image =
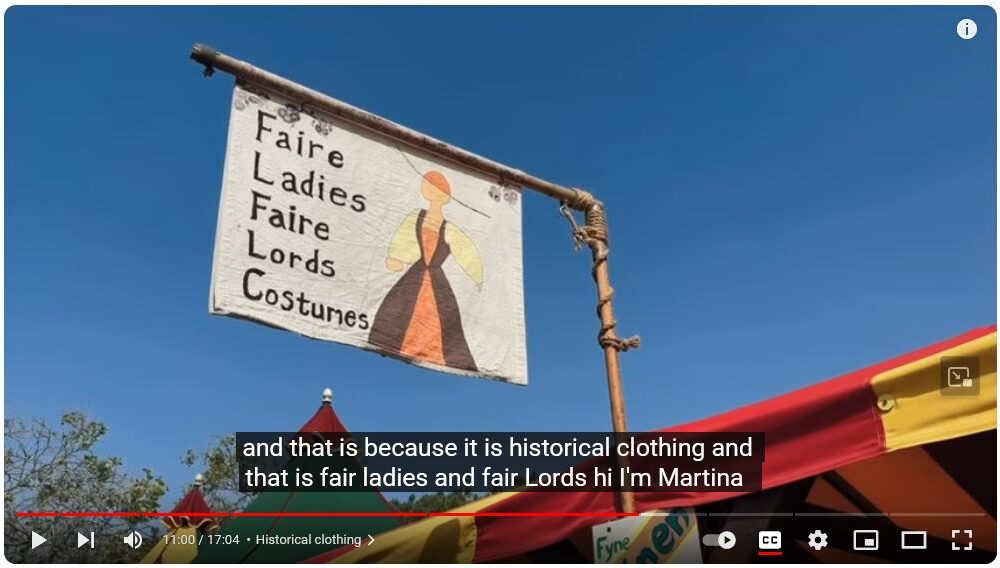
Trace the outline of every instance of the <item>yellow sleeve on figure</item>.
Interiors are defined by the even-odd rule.
[[[404,264],[410,265],[418,261],[421,258],[420,247],[416,237],[416,226],[418,213],[414,212],[407,216],[396,231],[389,245],[389,259],[394,259]]]
[[[477,285],[481,286],[483,282],[483,267],[480,255],[473,241],[463,232],[453,224],[447,224],[445,231],[445,240],[451,249],[451,253],[460,266]]]

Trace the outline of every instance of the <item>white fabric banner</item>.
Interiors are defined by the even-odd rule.
[[[454,163],[402,145],[378,133],[300,107],[248,84],[235,86],[214,255],[210,312],[249,319],[311,337],[356,346],[436,370],[527,384],[522,271],[521,190]]]

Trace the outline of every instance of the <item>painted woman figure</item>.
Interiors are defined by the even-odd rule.
[[[408,215],[396,231],[390,243],[386,264],[389,271],[398,272],[410,266],[385,297],[377,312],[369,337],[369,342],[413,359],[476,372],[477,367],[466,340],[458,304],[442,267],[447,259],[452,258],[481,290],[483,280],[483,266],[478,250],[468,236],[444,218],[443,207],[452,200],[450,183],[441,172],[431,171],[423,175],[421,192],[430,205]]]

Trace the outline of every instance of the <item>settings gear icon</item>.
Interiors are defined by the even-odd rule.
[[[808,535],[809,540],[808,545],[812,548],[817,551],[821,550],[828,546],[828,538],[827,534],[819,530],[815,530]]]

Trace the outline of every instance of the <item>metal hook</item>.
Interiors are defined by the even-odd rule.
[[[575,250],[580,250],[584,243],[583,234],[573,215],[573,212],[565,201],[560,201],[559,213],[567,219],[571,226],[571,235],[573,239]]]

